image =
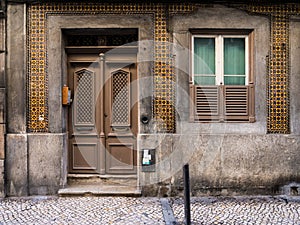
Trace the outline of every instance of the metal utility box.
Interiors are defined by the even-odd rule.
[[[142,159],[141,157],[142,163],[142,172],[155,172],[155,149],[143,149],[142,152]]]

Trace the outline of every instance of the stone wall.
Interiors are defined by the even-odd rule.
[[[291,109],[291,132],[294,134],[300,135],[300,100],[299,102],[300,96],[299,86],[300,84],[300,68],[299,64],[300,50],[300,18],[299,16],[295,16],[291,18],[290,27],[290,37],[291,61],[290,88],[290,93],[291,99],[290,97],[291,105],[290,103]]]
[[[6,108],[7,112],[7,118],[6,155],[5,166],[6,176],[6,185],[7,195],[12,196],[21,196],[28,195],[28,144],[26,130],[26,22],[26,4],[9,4],[7,7],[7,42],[6,69],[7,99],[8,99]]]
[[[174,57],[177,88],[176,93],[176,134],[157,134],[155,122],[152,117],[153,74],[151,52],[153,37],[154,18],[147,14],[109,15],[101,14],[93,15],[49,14],[47,18],[47,36],[48,56],[47,67],[49,91],[48,101],[49,115],[49,133],[26,133],[26,82],[27,68],[26,56],[27,52],[26,43],[26,4],[10,4],[7,9],[7,55],[0,53],[0,196],[4,196],[4,187],[6,186],[8,196],[42,195],[54,194],[67,183],[67,110],[61,105],[61,88],[67,80],[66,54],[63,50],[63,29],[75,29],[92,28],[122,28],[135,27],[139,29],[139,38],[141,44],[138,57],[139,63],[138,70],[140,81],[140,89],[139,118],[144,115],[150,118],[149,124],[139,124],[138,146],[140,153],[144,149],[154,149],[156,160],[155,171],[144,172],[141,166],[138,170],[138,179],[144,195],[156,195],[165,196],[182,194],[182,168],[185,163],[190,163],[192,195],[215,194],[268,194],[279,193],[280,187],[293,183],[300,182],[300,142],[299,137],[300,133],[299,116],[300,108],[299,73],[300,25],[298,16],[292,17],[290,25],[291,63],[290,79],[291,125],[291,134],[282,135],[267,134],[267,57],[270,52],[270,18],[266,16],[249,14],[245,11],[220,5],[198,8],[194,13],[172,15],[168,25],[174,44]],[[254,29],[254,40],[255,114],[256,121],[252,123],[189,123],[189,54],[191,35],[188,28],[245,29]],[[6,71],[7,79],[4,79],[4,60],[7,64]],[[4,160],[5,158],[6,184],[4,184]],[[140,166],[142,154],[138,154],[138,161]],[[5,95],[9,101],[5,105]]]
[[[5,145],[6,123],[6,94],[5,73],[5,19],[2,11],[1,10],[0,15],[0,197],[6,196],[5,195],[5,175],[4,171],[5,171],[4,165],[5,157]]]
[[[54,14],[48,16],[47,45],[48,57],[47,66],[49,94],[48,98],[49,116],[49,132],[45,133],[27,133],[26,124],[26,69],[27,65],[26,58],[26,10],[26,4],[10,4],[8,8],[7,29],[8,33],[7,58],[8,90],[7,95],[10,100],[7,107],[9,123],[7,125],[8,133],[6,139],[6,149],[7,153],[6,166],[6,184],[8,196],[45,195],[56,194],[59,188],[64,187],[67,183],[68,145],[67,132],[68,108],[62,106],[61,97],[61,89],[68,79],[67,74],[66,52],[64,51],[63,40],[64,36],[63,29],[81,29],[86,28],[88,23],[89,28],[130,28],[134,27],[139,29],[139,39],[142,45],[139,56],[140,63],[139,70],[139,77],[144,79],[140,86],[146,91],[140,94],[143,101],[140,108],[142,114],[151,115],[151,104],[149,96],[153,95],[151,86],[153,82],[151,74],[151,64],[152,56],[150,50],[153,46],[153,30],[151,27],[153,23],[153,17],[150,15],[100,15],[74,15]],[[21,35],[15,37],[16,33]]]
[[[267,58],[270,51],[270,20],[267,16],[249,14],[245,11],[220,5],[214,5],[214,7],[200,8],[196,11],[187,15],[173,15],[170,22],[170,29],[173,34],[177,82],[176,109],[177,121],[177,134],[173,135],[156,134],[140,136],[140,149],[156,149],[156,172],[140,173],[140,182],[146,195],[182,195],[183,185],[182,166],[188,162],[190,166],[191,189],[193,195],[208,195],[213,194],[220,195],[263,194],[281,194],[282,188],[292,184],[299,184],[300,178],[299,148],[300,150],[299,121],[300,104],[298,100],[300,96],[299,87],[299,75],[300,67],[298,62],[300,40],[299,35],[300,28],[299,17],[292,17],[290,25],[291,65],[291,83],[290,90],[291,112],[290,120],[291,128],[291,134],[285,135],[275,134],[267,134]],[[189,85],[190,63],[189,63],[191,36],[188,28],[241,29],[251,29],[254,33],[254,50],[253,54],[254,62],[255,92],[255,123],[194,123],[189,121]]]
[[[140,183],[144,191],[144,195],[180,195],[183,188],[183,182],[182,169],[184,164],[188,163],[190,167],[191,190],[193,195],[214,195],[267,194],[281,194],[281,188],[287,184],[300,182],[299,162],[300,158],[299,152],[300,142],[298,135],[258,135],[252,134],[248,135],[234,134],[189,134],[184,135],[143,135],[140,139],[140,143],[141,149],[156,149],[156,157],[157,161],[156,165],[155,172],[140,172]]]

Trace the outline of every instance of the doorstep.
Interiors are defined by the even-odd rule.
[[[90,196],[88,195],[95,196],[141,196],[141,191],[138,185],[137,176],[135,175],[108,175],[86,174],[68,174],[68,185],[58,191],[58,196]]]
[[[77,184],[79,185],[73,185],[69,186],[66,188],[61,189],[58,191],[58,195],[63,197],[72,196],[124,196],[137,197],[141,196],[141,191],[138,187],[134,186],[130,186],[110,185],[86,184],[81,184],[83,185]]]

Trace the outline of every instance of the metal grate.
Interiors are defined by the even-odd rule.
[[[94,84],[93,78],[94,80],[93,72],[84,69],[80,71],[75,73],[76,79],[76,86],[77,86],[75,95],[76,107],[76,124],[93,124],[94,118],[93,107],[94,109],[94,99],[93,82]]]
[[[67,44],[69,46],[118,46],[128,44],[132,44],[137,41],[137,35],[133,34],[134,35],[131,34],[127,35],[71,35],[68,37]]]
[[[130,116],[130,105],[129,101],[130,97],[129,87],[130,73],[122,70],[113,73],[112,76],[112,93],[113,98],[112,115],[112,125],[115,126],[128,126],[130,123],[129,114]]]

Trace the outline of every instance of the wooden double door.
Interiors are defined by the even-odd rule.
[[[98,54],[92,53],[82,54],[74,53],[68,54],[68,82],[71,93],[73,99],[68,113],[69,141],[69,173],[87,173],[110,174],[136,174],[137,154],[136,148],[137,120],[137,75],[136,52],[125,51],[123,52],[114,51],[104,54]]]

